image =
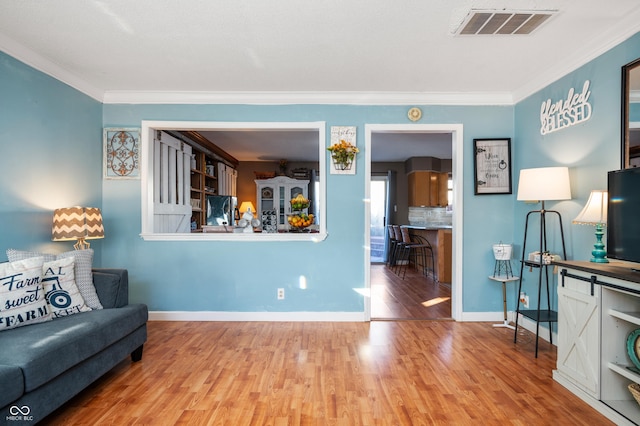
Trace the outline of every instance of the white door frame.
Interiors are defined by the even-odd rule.
[[[364,222],[365,250],[364,266],[365,286],[368,294],[371,293],[370,258],[370,224],[371,220],[370,197],[371,169],[371,143],[372,133],[450,133],[452,137],[452,166],[454,207],[452,221],[453,225],[452,246],[453,255],[451,313],[454,320],[458,321],[462,319],[462,276],[463,254],[462,250],[463,230],[463,124],[365,124],[365,218]],[[365,297],[365,321],[371,321],[371,297]]]

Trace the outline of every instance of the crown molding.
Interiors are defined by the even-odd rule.
[[[243,104],[266,105],[305,104],[375,105],[513,105],[512,95],[508,93],[458,93],[372,92],[206,92],[154,91],[106,91],[102,102],[106,104]]]
[[[536,79],[529,82],[513,92],[361,92],[247,92],[163,91],[136,91],[104,90],[96,87],[48,59],[34,52],[12,39],[0,33],[0,50],[20,61],[105,104],[225,104],[270,105],[310,104],[339,105],[447,105],[472,106],[495,105],[514,105],[555,82],[628,39],[640,31],[640,11],[628,16],[607,34],[598,38],[606,41],[599,45],[579,52],[559,65],[550,67]]]
[[[58,65],[42,56],[34,52],[12,39],[0,33],[0,50],[12,57],[39,71],[44,73],[100,102],[103,100],[104,91],[90,84],[76,75],[64,69]]]

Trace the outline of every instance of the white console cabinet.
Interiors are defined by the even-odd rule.
[[[640,383],[640,374],[627,354],[627,338],[635,330],[640,328],[640,274],[632,270],[640,265],[613,261],[607,265],[588,262],[560,261],[558,265],[558,329],[557,368],[553,373],[553,378],[617,424],[640,424],[640,407],[627,388],[630,383]]]
[[[590,275],[584,272],[565,269],[566,274],[559,273],[558,282],[558,337],[563,342],[558,342],[557,353],[557,372],[595,398],[600,398],[600,317],[599,313],[600,303],[600,286],[590,286]],[[586,282],[576,277],[585,278]]]

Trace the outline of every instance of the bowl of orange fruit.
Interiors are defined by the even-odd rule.
[[[301,213],[291,214],[287,216],[288,223],[292,231],[303,231],[314,223],[314,215],[305,213],[303,212],[299,212]]]

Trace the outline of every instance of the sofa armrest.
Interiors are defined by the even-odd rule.
[[[128,270],[124,269],[93,268],[93,280],[96,292],[104,308],[118,308],[128,304]]]

